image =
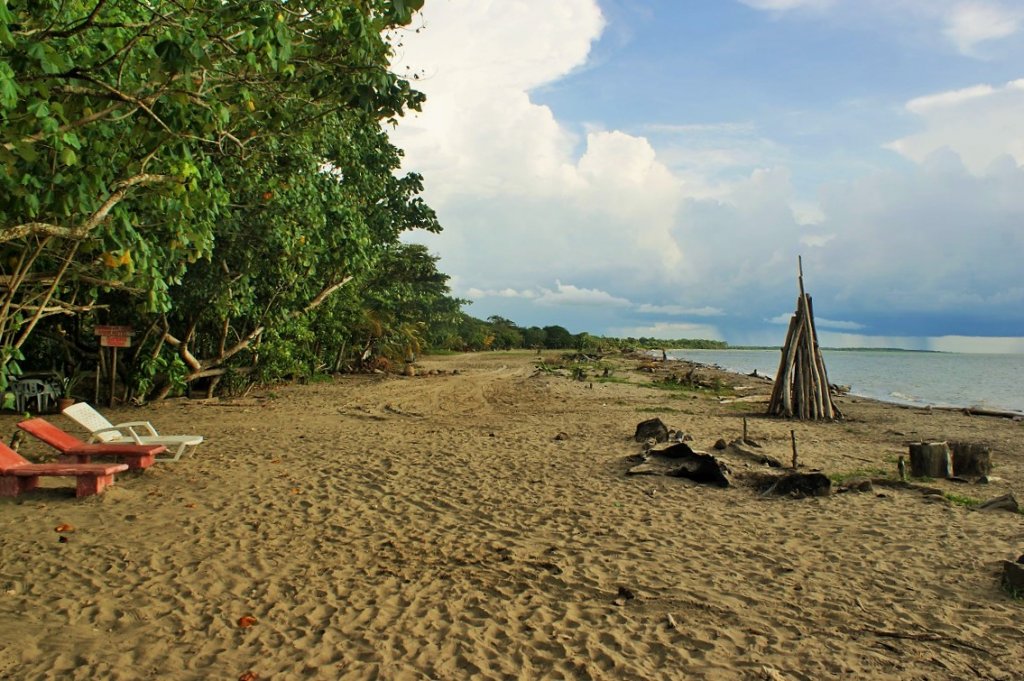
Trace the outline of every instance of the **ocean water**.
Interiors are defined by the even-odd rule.
[[[1024,411],[1024,354],[973,354],[862,350],[822,350],[830,383],[850,386],[851,394],[902,404],[962,407],[975,406],[1003,410]],[[758,373],[774,376],[779,367],[780,350],[736,350],[669,350],[670,357],[718,366],[730,371],[749,373],[756,369]]]

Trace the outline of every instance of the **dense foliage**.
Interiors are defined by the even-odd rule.
[[[400,342],[416,345],[425,332],[415,325],[458,310],[433,259],[420,249],[399,245],[399,235],[409,229],[439,230],[435,215],[420,199],[421,178],[397,173],[402,153],[391,145],[381,125],[421,105],[423,96],[389,69],[390,35],[409,22],[423,0],[343,0],[327,3],[274,0],[125,3],[105,0],[0,0],[0,333],[0,389],[26,353],[37,363],[94,366],[99,358],[91,330],[97,323],[133,325],[138,335],[123,377],[140,396],[164,394],[201,381],[212,387],[222,376],[253,373],[268,377],[338,365],[346,347],[372,353]]]
[[[440,230],[435,214],[420,198],[421,177],[400,172],[401,152],[389,142],[385,126],[422,104],[425,97],[389,68],[393,45],[424,0],[338,0],[328,3],[287,0],[154,0],[144,3],[103,0],[0,0],[0,315],[0,391],[25,366],[58,368],[71,375],[103,367],[94,328],[100,324],[128,325],[136,334],[118,366],[125,395],[145,400],[191,389],[236,391],[249,383],[347,369],[374,368],[408,359],[428,348],[611,347],[612,340],[572,334],[560,326],[521,328],[502,318],[477,321],[462,313],[433,257],[423,247],[402,243],[399,236],[410,230]]]

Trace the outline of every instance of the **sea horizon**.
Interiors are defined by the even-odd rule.
[[[1024,413],[1024,397],[1018,388],[1024,380],[1024,353],[959,353],[947,351],[864,348],[822,349],[830,384],[849,386],[851,395],[903,405],[965,408],[974,407]],[[716,350],[675,349],[666,351],[671,358],[718,366],[726,370],[747,374],[755,370],[760,374],[773,377],[778,369],[780,348],[736,348]]]

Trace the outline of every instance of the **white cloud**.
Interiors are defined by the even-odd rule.
[[[530,290],[525,290],[519,291],[511,288],[499,289],[481,289],[473,287],[467,290],[466,293],[471,299],[490,298],[515,298],[532,299],[537,297],[537,293]]]
[[[841,23],[852,26],[868,26],[877,31],[880,25],[889,24],[908,34],[924,31],[941,36],[964,55],[976,56],[978,46],[1010,37],[1020,32],[1024,18],[1024,9],[1017,0],[758,0],[738,0],[743,4],[755,9],[777,13],[812,9]]]
[[[641,304],[636,308],[638,312],[646,314],[657,314],[677,316],[689,316],[708,317],[721,316],[725,314],[724,311],[719,308],[707,306],[698,308],[689,308],[681,306],[669,305]]]
[[[607,292],[595,289],[588,289],[562,283],[558,281],[554,290],[542,289],[541,295],[536,300],[537,304],[548,306],[589,306],[612,307],[629,307],[631,304],[629,300],[614,296]]]
[[[814,321],[816,329],[834,329],[846,331],[855,331],[865,329],[865,325],[857,322],[849,321],[838,321],[816,316]],[[788,325],[793,317],[793,313],[784,313],[766,320],[769,323],[775,325]]]
[[[1019,165],[1024,164],[1024,90],[1024,78],[998,86],[982,85],[915,98],[906,103],[906,109],[920,118],[924,127],[923,131],[891,142],[887,147],[919,163],[923,163],[931,156],[944,149],[954,151],[973,174],[984,174],[994,162],[1004,156],[1011,158]]]
[[[972,53],[976,45],[980,43],[1008,37],[1015,34],[1020,27],[1021,9],[1011,11],[996,4],[975,1],[961,3],[952,8],[946,19],[945,34],[964,54]]]
[[[984,309],[1005,317],[1020,309],[1024,293],[1018,283],[1024,206],[1024,81],[941,92],[908,101],[907,112],[920,119],[923,131],[896,141],[891,146],[916,164],[883,174],[871,168],[858,180],[795,188],[791,175],[801,162],[752,124],[637,123],[632,133],[594,125],[580,134],[564,127],[551,110],[532,101],[529,89],[584,67],[590,45],[600,34],[604,23],[594,0],[565,0],[554,13],[549,3],[457,1],[428,4],[427,30],[407,38],[403,61],[427,69],[425,113],[402,122],[394,138],[407,152],[407,166],[426,174],[426,199],[439,213],[445,232],[415,237],[442,254],[441,269],[452,274],[454,294],[487,302],[477,308],[533,325],[540,318],[580,330],[626,336],[722,338],[722,330],[739,318],[756,321],[796,300],[796,257],[801,253],[823,338],[855,338],[825,329],[827,319],[834,330],[878,329],[873,316],[915,310]],[[722,317],[717,326],[673,322],[684,316]],[[755,337],[753,329],[735,331],[734,343]],[[484,77],[494,65],[500,77]],[[419,42],[430,35],[429,49]]]
[[[866,325],[851,321],[838,321],[820,317],[815,317],[815,324],[816,328],[855,331],[864,329]]]
[[[826,7],[832,4],[834,0],[740,0],[742,3],[755,9],[775,11],[783,11],[808,8],[819,8]]]

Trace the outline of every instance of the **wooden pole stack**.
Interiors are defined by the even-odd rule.
[[[807,420],[833,420],[843,417],[833,401],[824,361],[818,344],[811,299],[804,291],[802,260],[798,258],[798,274],[799,294],[796,311],[791,319],[774,384],[768,411],[770,415]]]

